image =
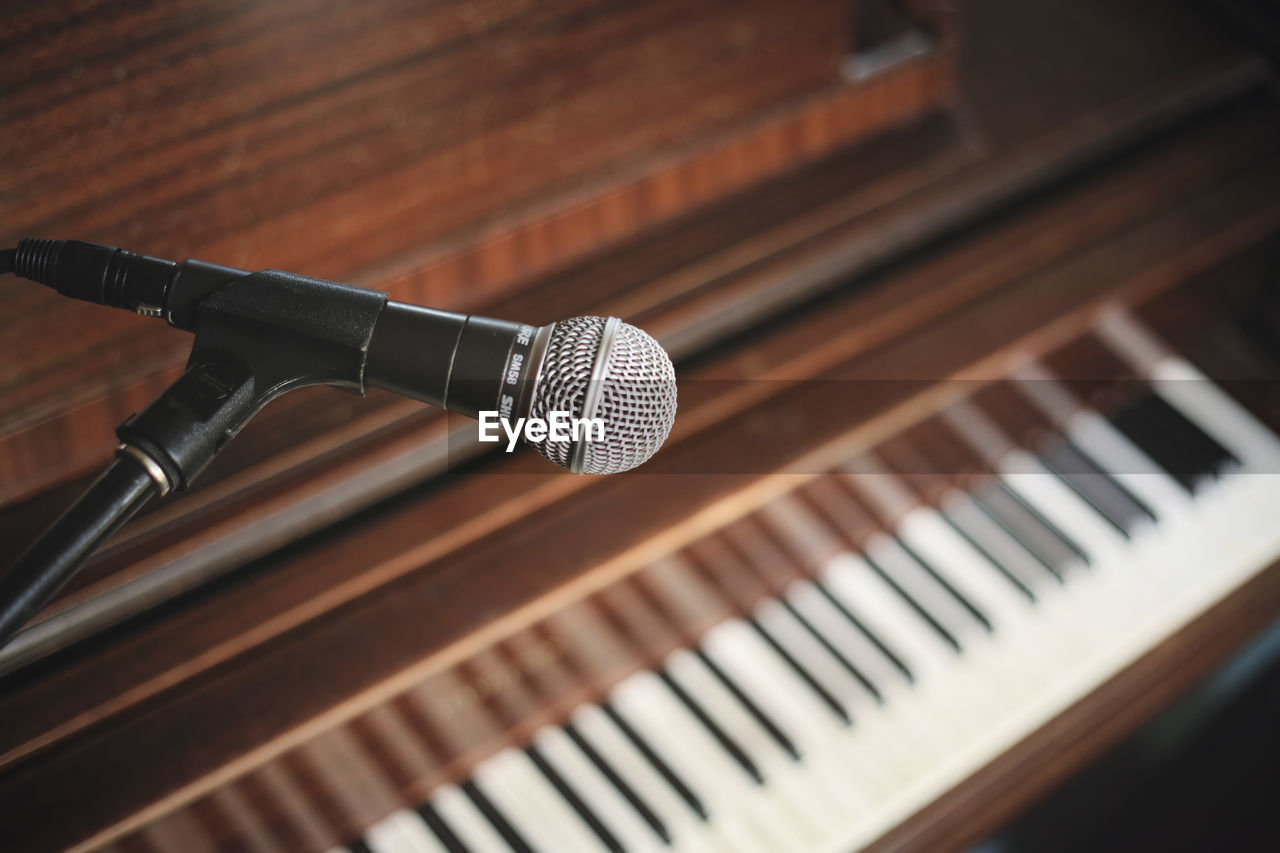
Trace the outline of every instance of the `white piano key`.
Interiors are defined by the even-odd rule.
[[[509,847],[497,830],[462,791],[454,785],[442,785],[434,790],[430,802],[432,806],[458,837],[473,853],[511,851]]]
[[[616,833],[574,786],[542,752],[537,746],[532,744],[524,750],[527,756],[541,774],[556,791],[563,802],[604,848],[615,853],[623,853],[624,849]]]
[[[475,783],[503,813],[520,834],[536,848],[543,851],[576,851],[580,853],[598,853],[604,848],[598,840],[522,750],[510,748],[498,753],[477,766],[473,775]]]
[[[408,840],[403,837],[398,823],[389,817],[366,829],[363,840],[373,853],[411,853],[413,848]]]
[[[713,830],[737,849],[763,851],[782,849],[786,843],[786,831],[771,819],[757,812],[750,797],[746,773],[725,754],[722,748],[659,679],[651,672],[639,672],[617,686],[611,695],[617,709],[689,784],[710,810]]]
[[[779,639],[833,695],[851,709],[854,725],[861,730],[871,730],[876,724],[879,710],[844,667],[777,601],[765,601],[756,610],[757,619]],[[904,751],[917,754],[922,751],[914,744],[907,744],[899,737],[888,737],[886,731],[875,731],[873,735],[861,739],[865,741],[864,751],[875,767],[875,775],[889,781],[902,774],[911,772],[912,761],[902,755]]]
[[[983,511],[968,493],[950,487],[942,496],[939,503],[944,513],[966,536],[970,537],[1006,571],[1015,577],[1039,599],[1054,593],[1059,584],[1058,580],[1025,545]]]
[[[583,800],[626,848],[633,851],[656,851],[664,846],[659,835],[643,819],[626,799],[580,750],[561,728],[548,726],[540,730],[533,741],[545,758],[575,790]]]
[[[903,517],[899,525],[899,537],[924,558],[966,598],[985,613],[997,631],[1018,628],[1037,619],[1036,605],[985,555],[976,548],[930,507],[916,507]]]
[[[825,588],[912,673],[917,682],[913,692],[913,708],[918,704],[924,716],[946,721],[935,730],[936,739],[953,739],[975,725],[985,725],[984,714],[994,707],[992,698],[962,685],[953,689],[958,694],[947,698],[957,710],[939,716],[925,709],[929,702],[937,701],[929,690],[921,690],[919,685],[928,683],[932,675],[947,672],[955,666],[955,653],[927,623],[858,556],[844,552],[828,560],[822,572]],[[761,510],[783,536],[802,552],[810,548],[814,557],[833,553],[836,543],[827,529],[803,504],[788,496],[780,496]],[[847,566],[857,567],[852,579],[869,587],[861,590],[858,583],[846,587],[843,594],[832,586],[832,572],[848,581]],[[887,661],[877,649],[866,662]],[[881,685],[891,683],[891,679],[881,677]]]
[[[766,781],[755,793],[770,804],[772,811],[779,815],[782,828],[793,846],[809,848],[821,841],[824,831],[830,831],[841,811],[841,804],[835,796],[802,775],[802,769],[760,725],[696,655],[679,649],[668,658],[666,669],[685,690],[702,704],[755,761]]]
[[[1042,513],[1087,551],[1095,565],[1115,559],[1128,550],[1127,541],[1092,508],[1082,500],[1030,453],[1016,449],[1000,460],[996,468],[1002,480],[1025,500],[1037,507]]]
[[[945,681],[950,692],[948,712],[938,715],[942,736],[953,740],[989,724],[991,717],[999,712],[1000,705],[995,691],[990,686],[950,676],[965,671],[967,663],[962,655],[957,654],[860,558],[848,553],[833,559],[824,569],[823,576],[827,586],[856,617],[900,656],[916,676],[915,692],[921,702],[933,701],[942,688],[931,685]]]
[[[1070,580],[1086,568],[1087,558],[1080,546],[1068,537],[1061,529],[1005,484],[998,480],[982,483],[969,497],[972,505],[1003,529],[1039,561],[1044,568],[1059,582]]]
[[[934,619],[953,638],[963,647],[971,642],[983,640],[986,629],[976,617],[929,573],[928,569],[904,549],[898,540],[878,532],[867,539],[864,551],[866,558],[877,566]]]
[[[1131,541],[1125,540],[1090,507],[1028,454],[1017,450],[1001,461],[1000,475],[1007,485],[1087,551],[1091,560],[1089,570],[1075,573],[1069,584],[1078,588],[1089,587],[1092,606],[1087,610],[1077,610],[1076,624],[1091,635],[1106,637],[1121,623],[1147,618],[1179,563],[1179,557],[1153,562],[1144,546],[1152,537],[1140,536]]]
[[[932,760],[941,748],[938,729],[931,715],[922,713],[915,703],[907,700],[913,691],[903,673],[869,640],[812,583],[798,580],[787,589],[787,597],[801,613],[870,680],[880,694],[884,704],[875,706],[865,718],[886,729],[884,737],[909,746],[895,750],[897,765],[891,775],[900,776],[914,771],[914,765]]]
[[[805,579],[789,583],[784,596],[864,675],[884,700],[908,684],[908,677],[855,625],[837,607],[816,585]]]
[[[1126,542],[1122,536],[1030,453],[1017,447],[990,418],[969,401],[962,401],[951,406],[943,415],[957,434],[992,464],[1003,482],[1018,495],[1039,509],[1045,517],[1058,526],[1093,558],[1112,559],[1125,550]]]
[[[881,693],[883,704],[875,704],[862,713],[856,722],[872,742],[884,745],[884,762],[882,775],[891,781],[908,779],[933,762],[946,746],[935,714],[915,701],[915,691],[896,668],[812,585],[801,581],[787,590],[787,597],[835,646],[845,652]]]
[[[1038,574],[1041,580],[1034,587],[1037,598],[1032,621],[1036,628],[1055,638],[1066,657],[1074,657],[1106,640],[1107,634],[1095,630],[1091,620],[1081,620],[1067,603],[1073,587],[1070,583],[1065,587],[1055,580],[1023,544],[976,506],[966,494],[953,489],[942,501],[944,509],[962,529],[1012,572],[1028,578]]]
[[[692,809],[615,725],[598,706],[587,704],[574,709],[572,722],[581,734],[644,801],[671,835],[674,849],[708,851],[715,847],[710,828],[698,818]]]
[[[1051,631],[1039,633],[1040,641],[1033,643],[1027,640],[1027,629],[1036,617],[1044,618],[1027,598],[984,556],[930,508],[917,507],[902,518],[898,534],[925,559],[960,592],[988,616],[998,635],[987,639],[997,652],[988,658],[993,667],[991,678],[1000,678],[1003,696],[1011,697],[1034,690],[1038,682],[1051,675],[1055,667],[1078,652],[1078,648],[1062,641],[1069,639]]]
[[[1168,523],[1149,528],[1126,540],[1073,491],[1044,468],[1035,458],[1021,450],[1008,454],[999,464],[1000,474],[1005,483],[1090,553],[1092,570],[1075,574],[1074,585],[1097,586],[1090,609],[1077,611],[1076,624],[1093,635],[1106,636],[1121,624],[1151,620],[1159,602],[1176,592],[1187,576],[1199,572],[1207,556],[1202,547],[1208,542],[1203,537],[1171,538],[1167,533],[1186,526],[1186,517],[1170,519]],[[1203,506],[1205,496],[1213,493],[1214,487],[1201,492],[1196,503]]]
[[[826,587],[871,631],[900,656],[919,680],[949,671],[958,659],[954,651],[862,558],[852,554],[843,554],[829,562],[822,573]]]
[[[822,644],[798,618],[776,599],[765,599],[757,607],[755,613],[756,621],[774,637],[814,678],[823,688],[847,710],[852,719],[868,711],[876,704],[865,689]]]
[[[798,746],[808,767],[829,788],[847,794],[853,807],[862,813],[883,796],[885,781],[881,767],[885,763],[874,756],[871,743],[860,737],[861,730],[842,725],[748,624],[736,619],[720,624],[705,635],[702,646],[706,653],[740,685],[762,709],[771,715]]]
[[[1055,422],[1068,438],[1093,458],[1099,465],[1160,517],[1171,514],[1183,517],[1190,509],[1191,497],[1149,457],[1101,415],[1080,405],[1066,388],[1041,364],[1031,362],[1021,366],[1015,371],[1016,387],[1035,405]]]
[[[364,840],[374,853],[447,853],[446,849],[433,834],[419,815],[406,809],[400,809],[372,826],[365,833]]]
[[[785,495],[774,499],[761,510],[762,515],[769,519],[777,531],[801,553],[806,553],[815,564],[828,562],[833,554],[839,554],[841,560],[851,556],[838,547],[836,541],[823,523],[818,520],[808,508],[790,496]],[[855,627],[849,627],[857,636],[849,648],[863,651],[868,648],[873,650],[861,660],[867,666],[875,668],[882,664],[893,668],[893,677],[880,676],[880,689],[900,676],[910,678],[896,669],[897,665],[893,662]],[[810,588],[815,597],[822,600],[844,622],[849,621],[836,608],[836,604],[826,601],[826,595],[815,586]],[[877,635],[857,613],[850,612],[880,643],[885,639]],[[886,647],[896,660],[909,669],[901,653],[885,643]],[[823,587],[843,606],[844,602],[823,582]]]
[[[915,495],[887,468],[876,457],[869,455],[860,455],[842,465],[840,470],[849,484],[869,501],[884,518],[895,519],[909,511],[917,502]]]
[[[1025,623],[1034,616],[1033,603],[982,554],[977,550],[931,508],[920,506],[907,513],[899,522],[899,537],[937,569],[946,571],[960,593],[970,600],[991,619],[996,628]]]

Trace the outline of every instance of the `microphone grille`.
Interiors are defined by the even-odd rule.
[[[598,417],[604,421],[604,441],[587,441],[583,450],[581,473],[615,473],[632,469],[650,458],[667,438],[674,421],[677,405],[675,373],[669,356],[657,341],[636,327],[621,322],[610,342],[604,340],[608,319],[603,317],[577,317],[554,324],[531,403],[530,415],[545,418],[553,411],[569,412],[572,417]],[[576,442],[546,440],[532,444],[535,449],[549,460],[566,468],[572,465]],[[602,345],[608,347],[597,391],[594,414],[584,413]]]

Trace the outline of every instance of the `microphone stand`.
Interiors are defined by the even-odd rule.
[[[154,496],[162,493],[156,481],[141,461],[121,448],[114,462],[99,478],[0,578],[0,646],[20,628],[71,578],[85,560]]]
[[[94,297],[92,301],[129,308],[141,314],[167,317],[172,325],[196,332],[186,373],[140,414],[129,417],[116,432],[122,444],[111,467],[7,570],[0,575],[0,646],[4,645],[69,580],[89,556],[153,497],[185,489],[234,435],[269,401],[294,388],[319,384],[333,385],[364,394],[366,359],[375,324],[388,298],[386,293],[269,270],[255,273],[203,264],[182,273],[163,294],[164,309],[154,304],[124,304]]]

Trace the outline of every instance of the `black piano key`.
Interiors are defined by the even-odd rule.
[[[929,575],[943,590],[981,625],[987,633],[993,633],[994,629],[989,619],[982,611],[955,588],[952,584],[936,571],[934,567],[915,550],[894,536],[896,542],[907,555]]]
[[[1191,466],[1186,459],[1188,449],[1179,443],[1167,424],[1162,424],[1157,417],[1153,417],[1150,409],[1139,400],[1116,411],[1109,416],[1110,422],[1187,492],[1193,492],[1197,476],[1190,471]]]
[[[1189,493],[1193,493],[1199,481],[1207,476],[1215,476],[1228,465],[1238,462],[1233,455],[1155,393],[1148,392],[1114,413],[1109,418],[1113,425],[1152,459],[1158,466],[1172,477]]]
[[[756,632],[834,715],[844,726],[852,725],[852,719],[846,708],[824,687],[817,680],[774,636],[753,618],[748,618],[747,622]]]
[[[600,707],[618,729],[644,757],[654,769],[690,807],[701,820],[706,821],[710,815],[705,806],[687,785],[651,746],[609,702],[602,702]]]
[[[1088,566],[1090,558],[1084,550],[1038,510],[1002,482],[996,481],[974,491],[971,497],[980,510],[1030,553],[1059,581],[1065,580],[1062,569],[1076,558]]]
[[[1059,441],[1037,454],[1042,462],[1065,484],[1089,505],[1124,537],[1129,539],[1131,529],[1143,519],[1155,521],[1156,517],[1148,507],[1107,473],[1082,450],[1069,441]]]
[[[590,761],[653,830],[667,847],[672,845],[672,836],[664,823],[652,810],[650,806],[598,751],[590,741],[571,722],[564,724],[563,729],[569,737]]]
[[[1180,442],[1184,442],[1194,447],[1193,456],[1198,462],[1198,467],[1201,472],[1217,477],[1229,468],[1240,464],[1238,458],[1162,397],[1152,393],[1148,405],[1155,416],[1168,425]]]
[[[903,677],[908,684],[914,685],[916,680],[914,675],[899,655],[894,652],[880,637],[873,632],[856,616],[828,589],[824,583],[815,578],[809,581],[822,595],[852,626],[878,650]]]
[[[460,840],[443,818],[429,802],[418,807],[417,811],[431,831],[449,853],[471,853],[470,849]]]
[[[919,602],[911,595],[886,571],[873,559],[863,553],[862,557],[869,567],[931,627],[955,652],[960,653],[963,649],[958,639],[943,625]]]
[[[779,601],[788,611],[805,629],[841,666],[848,673],[881,705],[884,701],[881,692],[871,680],[838,648],[823,634],[793,605],[784,598]]]
[[[768,715],[744,692],[739,684],[725,672],[702,648],[696,647],[694,651],[703,664],[734,697],[770,737],[794,760],[798,761],[802,756],[790,737],[784,733],[774,720]]]
[[[1033,590],[1014,572],[999,560],[969,531],[946,511],[938,511],[940,515],[949,527],[962,537],[976,551],[983,556],[987,563],[992,567],[1016,589],[1033,604],[1037,602],[1037,598]]]
[[[372,853],[372,851],[362,839],[355,839],[344,845],[349,852],[350,853]]]
[[[500,810],[475,784],[473,780],[466,780],[460,785],[461,789],[476,807],[485,817],[499,834],[516,853],[534,853],[534,849],[519,833]]]
[[[691,696],[677,680],[664,670],[658,670],[659,677],[685,707],[693,714],[712,737],[725,751],[752,779],[757,784],[764,784],[764,778],[757,765],[745,751],[707,712],[698,701]]]
[[[546,759],[535,745],[530,745],[524,750],[532,762],[574,811],[599,839],[606,848],[614,853],[625,853],[625,848],[594,811],[581,797],[578,793]]]

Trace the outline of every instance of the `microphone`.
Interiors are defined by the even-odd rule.
[[[0,273],[9,272],[54,288],[66,296],[165,319],[173,326],[196,334],[186,372],[147,408],[125,421],[116,432],[121,443],[111,467],[0,577],[0,645],[28,621],[104,542],[152,497],[185,488],[265,403],[294,388],[322,384],[363,392],[371,384],[474,417],[491,411],[510,420],[541,418],[543,430],[522,429],[526,442],[547,459],[576,473],[617,473],[640,465],[655,453],[672,429],[677,403],[674,370],[665,350],[648,334],[615,318],[579,317],[540,327],[392,302],[385,293],[275,270],[251,272],[189,259],[179,263],[80,241],[23,239],[17,248],[0,251]],[[591,429],[556,434],[556,414],[572,422],[600,420],[604,433],[593,438]]]
[[[385,293],[274,270],[251,272],[190,259],[177,263],[111,247],[77,241],[23,239],[13,257],[13,272],[71,297],[166,319],[172,326],[197,333],[189,369],[231,352],[271,378],[257,377],[257,407],[286,390],[306,384],[329,384],[362,392],[369,384],[476,418],[489,411],[514,424],[523,419],[551,422],[555,413],[571,421],[598,419],[603,422],[603,438],[589,430],[566,432],[522,430],[525,443],[551,462],[577,473],[604,474],[630,470],[648,460],[666,440],[675,419],[677,399],[674,368],[665,350],[647,333],[616,318],[585,316],[540,326],[438,310],[389,300]],[[195,475],[180,459],[155,459],[180,486]],[[211,384],[237,388],[238,374],[222,368],[212,381],[204,376],[200,394]],[[234,435],[249,415],[224,426],[224,436]],[[120,437],[129,444],[128,423]]]
[[[563,413],[567,419],[602,420],[603,440],[590,440],[589,429],[556,437],[551,431],[534,438],[525,430],[522,439],[546,459],[575,473],[606,474],[631,470],[649,459],[663,444],[673,424],[678,400],[672,361],[657,341],[640,329],[613,317],[582,316],[539,327],[388,301],[374,328],[366,366],[367,383],[476,418],[487,410],[514,424],[523,419],[551,422],[553,413]]]

